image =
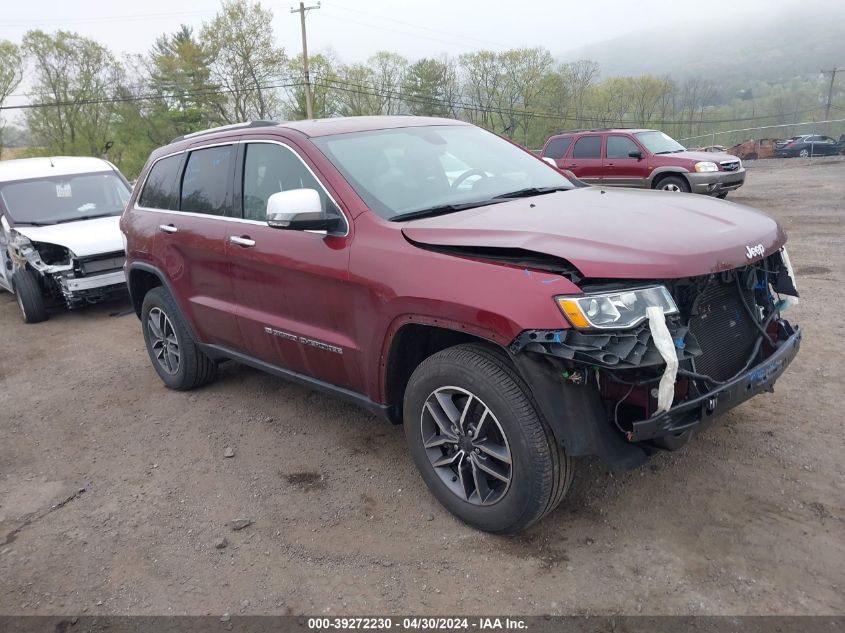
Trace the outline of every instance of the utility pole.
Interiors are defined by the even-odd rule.
[[[833,91],[836,73],[845,70],[845,68],[834,67],[832,70],[822,70],[820,74],[830,74],[831,76],[827,98],[825,116],[825,121],[830,121],[830,114]],[[826,124],[826,128],[829,128],[829,124]]]
[[[300,13],[302,41],[304,78],[304,87],[306,103],[306,115],[308,119],[314,119],[312,96],[309,67],[305,21],[306,13],[310,10],[320,8],[320,1],[315,5],[309,6],[305,6],[304,2],[300,2],[298,9],[291,8],[290,13]]]

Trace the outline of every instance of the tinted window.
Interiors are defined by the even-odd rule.
[[[139,206],[158,209],[178,209],[178,171],[181,161],[182,155],[175,155],[160,160],[154,164],[148,176],[138,202]]]
[[[217,215],[224,215],[229,205],[227,197],[228,186],[232,172],[234,150],[233,146],[219,146],[194,151],[189,155],[182,182],[181,203],[181,211]]]
[[[561,159],[565,156],[566,152],[572,141],[572,137],[564,137],[562,138],[555,138],[550,141],[544,153],[545,156],[555,159]]]
[[[337,209],[328,197],[324,189],[296,154],[291,150],[281,145],[270,143],[254,143],[247,145],[243,177],[243,218],[261,221],[266,220],[267,201],[272,194],[289,190],[306,188],[316,190],[320,195],[323,213],[340,214]]]
[[[639,147],[629,138],[625,136],[612,136],[607,136],[606,151],[606,157],[609,159],[629,158],[629,152],[636,151],[640,151]]]
[[[572,158],[601,158],[601,137],[597,136],[587,136],[578,139],[573,150]]]

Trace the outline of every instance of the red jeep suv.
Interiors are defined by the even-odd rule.
[[[540,154],[543,158],[563,170],[567,170],[586,183],[605,186],[620,186],[706,194],[724,199],[729,192],[737,189],[744,184],[745,171],[739,158],[723,153],[689,151],[672,138],[660,131],[643,129],[604,129],[562,133],[549,138]]]
[[[713,418],[772,386],[798,351],[802,332],[781,318],[781,310],[797,295],[781,227],[763,212],[702,197],[681,199],[654,192],[574,187],[560,172],[523,149],[478,127],[452,120],[408,117],[361,117],[279,123],[255,122],[185,136],[151,154],[120,222],[127,241],[126,275],[152,366],[166,386],[184,391],[210,382],[220,361],[231,359],[339,396],[403,426],[411,455],[431,492],[455,515],[479,529],[501,533],[521,530],[554,509],[568,490],[575,456],[598,455],[614,469],[637,468],[655,449],[676,449]]]

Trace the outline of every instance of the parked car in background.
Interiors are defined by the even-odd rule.
[[[24,322],[33,323],[46,320],[48,303],[55,302],[72,308],[100,301],[126,293],[123,241],[119,229],[119,217],[130,195],[131,187],[114,165],[102,159],[85,157],[46,157],[0,161],[0,287],[15,294]]]
[[[520,531],[553,510],[567,493],[576,455],[599,455],[616,470],[641,466],[656,448],[678,449],[703,425],[756,394],[769,391],[798,351],[802,332],[781,318],[779,301],[796,294],[782,228],[764,212],[699,196],[670,196],[655,192],[573,186],[562,173],[523,149],[483,129],[455,120],[399,116],[243,124],[182,137],[152,153],[120,223],[126,235],[128,284],[152,367],[167,387],[185,391],[212,381],[218,361],[232,359],[342,397],[403,426],[410,453],[429,489],[448,510],[475,527],[497,533]],[[372,443],[372,430],[361,424],[359,442]],[[362,486],[351,469],[348,490]],[[611,154],[624,148],[610,141]]]
[[[842,144],[829,136],[817,135],[801,135],[790,139],[776,149],[776,155],[779,157],[799,157],[828,156],[840,153],[843,146]]]
[[[706,146],[699,148],[694,149],[693,151],[697,151],[713,153],[724,153],[728,150],[725,146],[717,145],[709,145],[711,146]]]
[[[570,171],[578,178],[590,184],[655,189],[674,192],[689,192],[705,194],[723,198],[744,184],[745,171],[739,158],[727,154],[689,151],[672,138],[660,131],[644,129],[601,129],[560,133],[547,140],[541,153],[542,157],[552,160],[558,168]]]
[[[777,139],[750,139],[733,146],[726,153],[736,156],[743,160],[751,160],[773,158],[777,150]]]

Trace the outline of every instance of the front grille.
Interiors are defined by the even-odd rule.
[[[701,294],[689,322],[689,329],[699,342],[702,354],[693,361],[697,372],[711,377],[717,380],[726,380],[733,377],[742,370],[747,361],[755,342],[757,331],[742,303],[735,282],[712,282]],[[753,290],[744,291],[748,306],[754,306]]]
[[[720,163],[723,171],[735,171],[739,169],[740,163],[739,161],[724,161]]]
[[[84,258],[79,260],[79,265],[83,274],[87,275],[94,274],[120,269],[123,267],[125,260],[125,253],[122,251],[102,254]]]

